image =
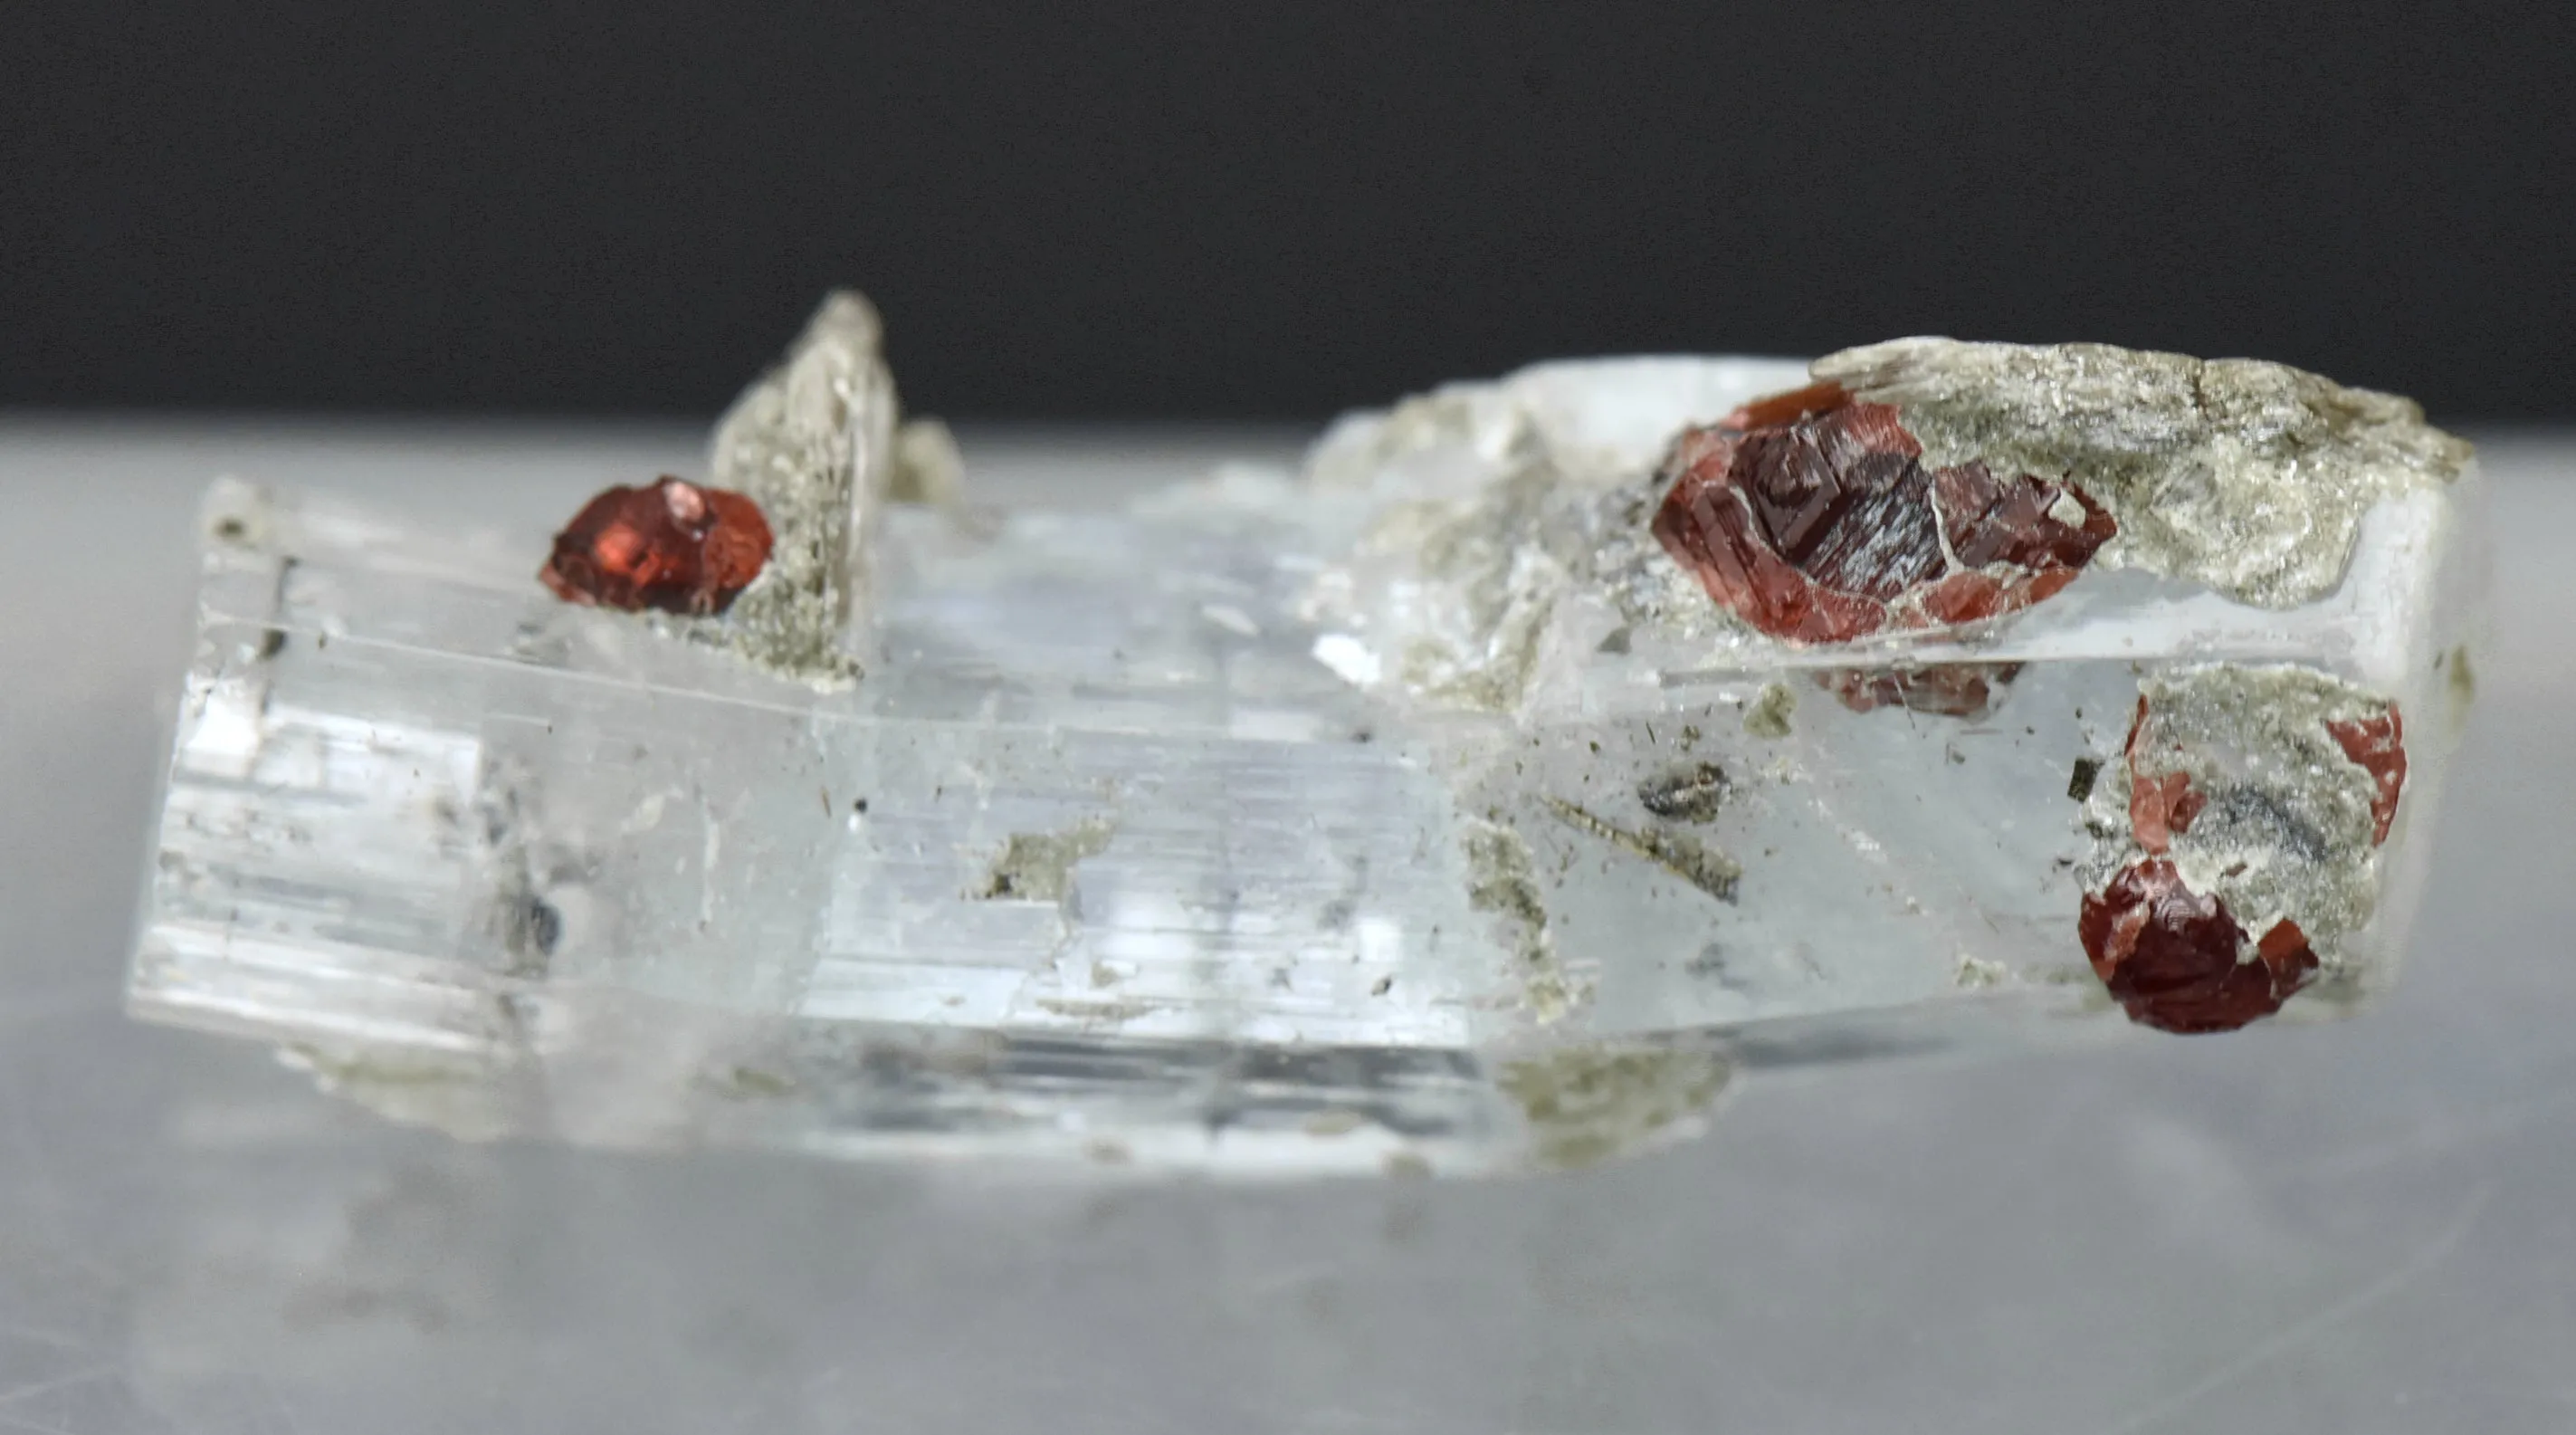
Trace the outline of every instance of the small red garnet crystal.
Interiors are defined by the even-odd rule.
[[[2327,723],[2328,731],[2350,760],[2364,768],[2373,779],[2374,791],[2371,806],[2374,822],[2373,845],[2384,842],[2392,825],[2407,772],[2407,758],[2403,744],[2402,722],[2398,709],[2392,704],[2383,716]]]
[[[2162,855],[2170,850],[2174,836],[2186,832],[2207,803],[2207,795],[2193,786],[2189,775],[2181,771],[2154,772],[2152,765],[2153,753],[2141,754],[2139,743],[2149,715],[2149,702],[2142,692],[2124,750],[2131,777],[2130,816],[2134,838],[2149,853]]]
[[[556,538],[552,555],[538,576],[563,601],[635,612],[649,608],[689,615],[719,614],[759,575],[772,549],[772,532],[757,506],[744,495],[665,477],[647,488],[611,487],[591,499]]]
[[[2109,513],[2075,485],[2031,475],[1999,476],[1981,462],[1931,470],[1893,405],[1862,402],[1828,382],[1754,401],[1710,426],[1684,430],[1665,463],[1671,485],[1652,526],[1667,553],[1695,574],[1713,599],[1769,635],[1801,643],[1842,642],[1881,630],[1964,623],[2018,610],[2061,591],[2117,528]]]
[[[1988,717],[2022,667],[2018,663],[1966,663],[1911,669],[1903,667],[1829,669],[1816,674],[1816,683],[1835,695],[1850,711],[1864,713],[1895,705],[1917,712],[1973,719]]]
[[[2248,950],[2245,932],[2220,899],[2191,892],[2170,860],[2149,857],[2120,870],[2103,893],[2084,897],[2078,932],[2095,971],[2134,1022],[2173,1033],[2200,1034],[2234,1030],[2275,1013],[2317,969],[2318,959],[2296,922],[2279,920]]]

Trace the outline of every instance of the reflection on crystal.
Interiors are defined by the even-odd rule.
[[[1742,1066],[2117,1036],[2121,1009],[2177,1030],[2333,1013],[2384,984],[2400,951],[2459,705],[2431,700],[2469,617],[2458,543],[2471,481],[2362,478],[2336,582],[2295,605],[2261,607],[2180,572],[2093,564],[2042,602],[1982,621],[1785,642],[1722,607],[1652,532],[1674,435],[1806,382],[1795,365],[1724,359],[1553,364],[1344,421],[1294,474],[1239,469],[1108,512],[971,513],[938,433],[895,426],[868,326],[848,310],[735,413],[713,470],[764,473],[781,555],[724,615],[669,618],[563,605],[528,583],[548,536],[418,528],[314,498],[222,486],[211,500],[199,657],[189,677],[133,999],[140,1013],[274,1040],[321,1081],[383,1111],[461,1132],[643,1146],[760,1142],[852,1157],[970,1155],[1261,1173],[1459,1173],[1584,1163],[1688,1135]],[[834,488],[800,468],[872,455],[888,470]],[[850,567],[818,582],[816,523],[853,543]],[[1955,395],[1908,353],[1935,432]],[[1973,536],[1929,479],[1933,532]]]

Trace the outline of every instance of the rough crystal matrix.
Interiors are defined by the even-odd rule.
[[[2340,1014],[2387,984],[2403,951],[2475,637],[2468,452],[2404,404],[2267,364],[1908,339],[1802,364],[1686,357],[1552,364],[1343,419],[1294,472],[1241,468],[1102,510],[967,510],[943,433],[895,426],[872,310],[839,298],[720,426],[709,483],[613,495],[567,530],[560,582],[610,604],[695,495],[741,492],[775,530],[766,568],[733,599],[676,569],[677,616],[567,605],[530,583],[548,535],[481,537],[311,497],[221,486],[210,503],[199,657],[188,678],[132,999],[140,1013],[276,1039],[334,1090],[449,1130],[643,1146],[743,1141],[869,1158],[992,1155],[1249,1173],[1465,1173],[1604,1160],[1696,1130],[1739,1073],[1788,1063],[2238,1027]]]

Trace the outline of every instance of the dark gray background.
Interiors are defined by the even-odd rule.
[[[2446,421],[2576,417],[2561,351],[2576,291],[2564,245],[2576,212],[2576,25],[2566,4],[1251,4],[405,4],[310,0],[254,6],[13,0],[0,28],[0,405],[376,412],[707,413],[774,351],[827,284],[862,284],[888,312],[898,373],[916,405],[964,417],[1301,418],[1553,354],[1663,349],[1813,352],[1901,332],[2118,343],[2274,357],[2421,397]]]

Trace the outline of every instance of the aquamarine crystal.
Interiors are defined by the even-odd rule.
[[[1259,1172],[1476,1172],[1597,1160],[1695,1131],[1736,1070],[1873,1053],[2102,1039],[2133,1033],[2078,936],[2079,911],[2139,849],[2129,749],[2144,689],[2216,695],[2174,708],[2204,788],[2269,793],[2282,818],[2171,856],[2246,910],[2299,915],[2319,963],[2276,1021],[2341,1013],[2386,985],[2400,957],[2471,679],[2473,470],[2423,477],[2367,455],[2291,473],[2203,461],[2243,436],[2223,418],[2170,467],[2141,439],[2103,490],[2133,537],[2055,596],[1997,622],[1800,647],[1729,615],[1649,532],[1674,435],[1811,376],[1782,361],[1674,358],[1551,364],[1342,421],[1296,473],[1239,466],[1109,511],[983,510],[958,491],[942,432],[900,431],[868,326],[819,324],[783,372],[825,375],[804,408],[747,397],[719,443],[718,474],[770,466],[773,524],[846,559],[760,580],[727,618],[672,620],[565,606],[534,583],[549,535],[366,512],[325,497],[224,484],[209,499],[199,655],[188,677],[131,1001],[141,1015],[259,1037],[369,1106],[459,1132],[638,1146],[749,1141],[848,1156],[989,1156]],[[2367,820],[2371,778],[2305,726],[2392,705],[2403,712],[2407,775],[2384,843]],[[1819,366],[1926,390],[2012,383],[1922,349]],[[2053,472],[2087,482],[2082,436],[2059,434]],[[2083,371],[2119,416],[2117,365]]]

